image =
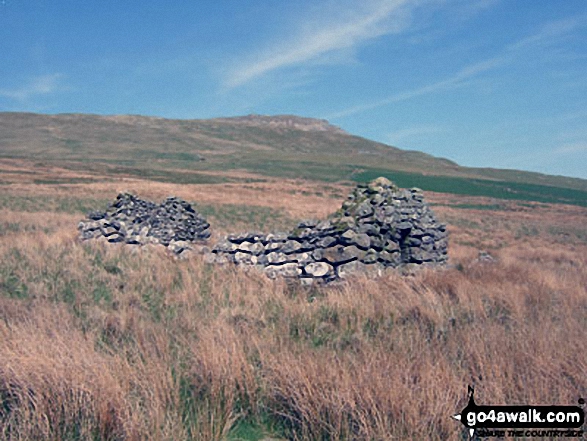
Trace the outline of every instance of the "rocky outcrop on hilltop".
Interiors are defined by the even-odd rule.
[[[309,132],[326,132],[331,133],[346,134],[345,131],[323,119],[319,119],[295,116],[296,115],[275,115],[275,116],[251,114],[246,116],[227,118],[217,118],[215,121],[239,125],[244,125],[254,127],[266,127],[276,129],[292,129]]]
[[[353,272],[392,267],[407,267],[421,265],[441,265],[447,262],[447,236],[446,225],[438,222],[419,189],[400,189],[387,179],[379,178],[370,183],[358,186],[334,215],[324,221],[306,220],[289,233],[264,234],[256,232],[229,235],[215,246],[207,260],[218,263],[230,262],[240,265],[252,265],[263,271],[270,277],[280,276],[301,278],[303,282],[311,283],[317,280],[327,282],[343,277]]]
[[[210,236],[210,226],[204,217],[195,211],[190,204],[179,198],[171,197],[158,204],[141,199],[129,193],[120,193],[116,199],[104,212],[100,211],[89,212],[86,220],[79,223],[78,228],[82,240],[94,239],[104,237],[109,243],[123,243],[135,245],[162,244],[178,255],[193,248],[193,244],[207,240]]]

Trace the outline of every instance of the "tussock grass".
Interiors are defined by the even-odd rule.
[[[337,286],[306,288],[280,280],[272,281],[255,272],[205,264],[200,257],[178,262],[159,248],[135,249],[107,244],[77,242],[75,229],[79,213],[0,210],[0,317],[0,439],[99,440],[257,440],[265,438],[301,440],[463,439],[463,428],[449,417],[466,405],[466,387],[473,384],[479,404],[573,404],[587,393],[587,355],[584,332],[587,322],[587,245],[581,239],[585,233],[582,208],[523,207],[498,212],[446,206],[434,208],[442,218],[449,219],[451,268],[441,271],[422,271],[408,278],[391,271],[376,277],[358,276]],[[304,185],[292,196],[301,202],[268,224],[322,212],[315,194],[303,196]],[[260,194],[270,187],[284,195],[296,186],[259,183],[243,189],[239,196]],[[253,226],[266,212],[257,208],[258,213],[230,212],[236,225]],[[220,193],[205,200],[211,211],[231,210]],[[483,265],[475,260],[479,249],[489,249],[498,261]],[[76,197],[92,197],[95,184],[89,184]],[[154,183],[150,190],[156,197],[170,188]],[[334,204],[326,190],[322,199],[326,207]],[[536,229],[536,234],[517,234],[523,227]],[[560,238],[561,227],[577,235]],[[177,188],[189,195],[197,189]]]
[[[532,403],[572,403],[586,394],[584,336],[587,312],[587,262],[585,249],[570,250],[517,246],[500,251],[498,264],[484,265],[461,260],[459,268],[439,272],[425,271],[407,279],[392,272],[371,280],[362,276],[336,287],[307,289],[229,268],[212,268],[197,258],[178,263],[159,250],[133,252],[123,247],[78,243],[68,231],[29,238],[7,236],[0,246],[2,275],[0,302],[0,425],[5,439],[227,439],[237,421],[270,421],[282,437],[293,439],[457,439],[462,429],[448,417],[464,404],[467,383],[477,387],[479,402],[499,404]],[[6,282],[7,271],[27,288],[25,295],[14,295],[14,286]]]

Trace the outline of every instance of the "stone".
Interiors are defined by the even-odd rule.
[[[384,246],[383,240],[381,237],[377,236],[371,236],[370,239],[371,244],[370,247],[376,251],[382,251]]]
[[[260,242],[252,243],[254,242],[243,241],[237,246],[237,250],[241,252],[243,252],[251,254],[260,254],[264,248],[262,244]]]
[[[238,251],[234,254],[234,257],[235,263],[240,264],[256,264],[257,262],[257,258],[249,253]]]
[[[273,251],[280,250],[283,244],[282,242],[269,242],[265,247],[265,252],[267,253]]]
[[[104,212],[96,211],[92,211],[88,213],[87,217],[91,220],[99,220],[104,218],[105,217],[105,213]]]
[[[351,216],[344,216],[339,219],[338,218],[337,225],[338,229],[343,230],[350,228],[354,228],[355,227],[357,223],[355,218]]]
[[[300,284],[303,286],[308,287],[312,286],[315,282],[315,279],[312,277],[305,277],[301,276],[299,280],[300,280]]]
[[[232,243],[227,240],[223,240],[218,243],[215,248],[216,252],[232,252],[237,250],[238,246]]]
[[[350,245],[355,243],[355,239],[357,235],[357,233],[351,229],[348,229],[342,233],[339,238],[340,243],[344,245]]]
[[[174,252],[178,254],[181,253],[186,250],[191,250],[192,248],[188,242],[183,240],[179,240],[181,241],[171,241],[168,246],[169,249]]]
[[[144,241],[144,238],[138,235],[131,235],[126,237],[126,243],[130,245],[142,245]]]
[[[288,240],[282,245],[280,249],[282,253],[289,254],[291,254],[301,249],[302,248],[301,244],[297,241],[293,240]]]
[[[405,242],[407,246],[412,247],[418,247],[422,245],[422,241],[419,239],[415,237],[409,237]]]
[[[279,276],[285,277],[287,278],[296,277],[300,275],[302,271],[299,269],[297,264],[293,263],[287,263],[280,265],[274,265],[266,267],[265,270],[266,275],[271,278],[275,278]]]
[[[311,253],[305,252],[301,253],[290,255],[290,257],[299,263],[304,264],[306,264],[313,261]]]
[[[422,244],[427,244],[431,243],[433,244],[435,242],[433,238],[432,237],[427,235],[428,236],[425,236],[421,237],[421,240]]]
[[[383,263],[386,266],[396,266],[400,264],[401,262],[401,254],[398,252],[393,252],[383,251],[378,254],[379,258],[379,261]]]
[[[398,243],[392,240],[388,240],[385,244],[384,246],[384,250],[388,252],[393,252],[401,250],[398,244]]]
[[[412,224],[408,222],[401,222],[396,225],[396,229],[399,231],[408,231],[412,229]]]
[[[366,234],[362,233],[358,233],[354,238],[354,242],[359,249],[366,250],[370,248],[371,242],[370,237]]]
[[[337,240],[334,237],[330,236],[326,236],[316,242],[316,246],[317,246],[321,248],[327,248],[335,244]]]
[[[319,261],[323,260],[325,255],[325,250],[321,248],[318,248],[313,251],[312,251],[311,255],[314,260]]]
[[[398,188],[388,179],[384,177],[379,177],[368,183],[368,187],[371,192],[380,193],[386,190],[391,189],[397,190]]]
[[[257,261],[257,265],[258,265],[266,266],[270,264],[266,255],[258,255],[260,256],[255,256]]]
[[[372,224],[368,224],[362,223],[364,224],[360,224],[357,230],[358,233],[362,233],[366,234],[370,236],[377,236],[379,233],[379,229],[376,225]]]
[[[212,250],[215,255],[225,255],[228,259],[264,270],[271,277],[283,276],[303,278],[305,283],[313,279],[329,282],[357,270],[377,275],[384,268],[404,267],[408,265],[428,266],[447,263],[447,233],[445,225],[437,221],[419,189],[400,189],[387,179],[379,178],[368,184],[359,184],[342,204],[341,209],[323,221],[303,220],[290,233],[272,233],[265,236],[259,233],[244,233],[229,236]],[[167,238],[164,228],[161,227],[160,237]]]
[[[410,261],[416,263],[429,262],[434,260],[434,256],[433,253],[423,250],[417,247],[410,247],[409,249]]]
[[[428,243],[423,243],[419,246],[422,250],[430,252],[432,252],[435,250],[434,243],[430,243],[430,242]]]
[[[365,201],[359,205],[356,210],[356,214],[359,218],[363,218],[372,215],[374,212],[373,208],[369,201]]]
[[[448,244],[447,240],[445,239],[442,239],[435,241],[435,248],[438,249],[446,249]]]
[[[85,230],[80,233],[80,238],[83,240],[87,240],[95,238],[99,236],[100,234],[100,232],[95,230]]]
[[[191,249],[191,243],[208,239],[211,234],[208,222],[186,202],[178,198],[168,198],[159,205],[149,201],[144,201],[129,193],[120,193],[112,204],[103,212],[95,211],[88,213],[88,221],[82,221],[79,226],[81,239],[107,237],[109,242],[119,242],[124,241],[130,245],[143,245],[151,243],[157,243],[165,246],[176,255],[188,256]],[[92,237],[87,231],[98,230]]]
[[[354,273],[360,272],[365,270],[366,265],[358,261],[354,261],[352,262],[346,263],[338,266],[336,269],[337,276],[341,278],[346,278],[350,275]]]
[[[227,240],[233,243],[240,244],[243,242],[247,241],[252,243],[257,241],[261,239],[262,234],[258,232],[244,232],[227,236]]]
[[[250,252],[254,255],[258,255],[263,254],[265,249],[261,242],[257,242],[250,247]]]
[[[268,254],[267,255],[267,259],[270,264],[280,264],[288,261],[288,257],[284,253],[278,252],[273,252]]]
[[[277,232],[279,233],[268,234],[266,237],[265,241],[268,242],[283,242],[287,240],[288,236],[288,234],[283,232]]]
[[[107,240],[111,243],[116,243],[123,242],[124,240],[124,236],[120,234],[113,234],[109,236]]]
[[[106,237],[108,237],[115,234],[121,234],[118,232],[120,231],[115,228],[109,225],[102,229],[102,234]]]
[[[363,251],[359,250],[355,245],[344,247],[340,246],[329,248],[324,250],[324,255],[323,259],[328,262],[332,264],[337,265],[349,262],[363,257],[364,253]]]
[[[369,249],[366,253],[361,259],[361,263],[362,262],[366,264],[373,264],[377,262],[379,257],[379,255],[375,250],[371,249]]]
[[[479,251],[478,256],[476,260],[477,262],[485,264],[492,264],[498,261],[495,257],[494,257],[488,252],[484,250],[481,251]]]
[[[330,230],[333,228],[332,222],[330,220],[326,220],[318,223],[316,227],[315,226],[316,230],[322,232]]]
[[[326,263],[322,262],[317,262],[315,263],[311,263],[305,266],[304,271],[308,274],[314,277],[321,277],[327,274],[332,271],[332,267]]]
[[[313,228],[317,226],[319,222],[318,220],[312,219],[305,219],[307,220],[302,220],[298,225],[299,228]]]

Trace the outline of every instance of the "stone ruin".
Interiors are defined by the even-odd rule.
[[[309,220],[303,221],[289,233],[264,234],[252,232],[229,235],[214,247],[211,255],[207,256],[207,261],[218,263],[232,262],[239,265],[253,265],[272,278],[278,276],[299,278],[305,283],[311,283],[317,280],[327,282],[343,277],[353,272],[387,268],[441,265],[447,262],[447,236],[446,225],[438,222],[419,189],[400,189],[387,179],[379,178],[370,183],[357,186],[339,210],[327,219],[322,221]]]
[[[165,246],[177,255],[193,249],[194,244],[206,241],[210,236],[210,225],[205,218],[195,211],[190,204],[179,198],[171,197],[158,204],[141,199],[129,193],[120,193],[112,204],[104,212],[96,211],[88,213],[88,220],[80,222],[78,226],[81,240],[94,239],[103,237],[110,243],[124,243],[132,245],[160,244]]]
[[[349,273],[394,268],[410,269],[415,267],[443,265],[448,261],[446,224],[438,222],[419,189],[400,189],[387,179],[379,178],[370,183],[358,185],[338,211],[325,220],[304,220],[293,231],[264,234],[256,231],[228,235],[210,251],[204,248],[206,262],[221,264],[231,263],[261,270],[269,277],[299,278],[302,283],[327,282],[346,277]],[[105,212],[92,212],[88,214],[89,220],[80,222],[79,229],[82,240],[102,237],[109,242],[121,242],[134,245],[162,244],[179,256],[210,238],[210,224],[186,202],[178,198],[167,198],[160,206],[127,193],[121,193]]]

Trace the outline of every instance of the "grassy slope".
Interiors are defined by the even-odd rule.
[[[484,196],[502,199],[523,200],[551,203],[563,203],[582,206],[587,206],[587,192],[573,189],[526,183],[503,181],[492,181],[479,179],[426,175],[414,173],[394,172],[381,169],[372,169],[354,175],[354,179],[359,182],[367,182],[379,176],[386,176],[395,182],[401,187],[418,187],[425,190],[472,196]]]
[[[60,165],[76,171],[92,170],[100,174],[138,176],[166,182],[187,183],[208,183],[221,182],[227,178],[208,175],[204,172],[242,169],[270,176],[330,181],[351,180],[361,181],[376,175],[389,175],[403,186],[417,186],[428,190],[511,199],[524,199],[543,202],[558,202],[582,205],[587,204],[587,181],[578,179],[511,170],[476,169],[461,167],[450,161],[418,152],[402,150],[339,131],[323,132],[244,124],[237,119],[197,120],[172,120],[134,116],[61,115],[55,116],[17,113],[0,113],[0,158],[42,159],[41,164]]]
[[[586,353],[576,349],[583,346],[587,306],[587,234],[584,207],[527,205],[507,200],[495,211],[492,206],[469,204],[479,198],[430,195],[440,218],[450,224],[452,269],[406,277],[390,272],[378,277],[357,277],[340,286],[307,289],[229,267],[210,267],[199,256],[176,262],[158,248],[136,253],[124,247],[76,241],[75,224],[89,207],[102,208],[115,184],[103,182],[74,184],[26,184],[8,187],[0,200],[0,439],[96,440],[268,440],[378,440],[465,439],[463,428],[449,417],[466,405],[466,385],[476,386],[478,402],[488,404],[573,404],[587,393]],[[141,194],[156,200],[169,191],[197,203],[205,193],[210,199],[197,205],[222,234],[239,228],[284,228],[295,218],[320,215],[319,208],[339,206],[342,187],[322,185],[320,196],[310,193],[317,183],[297,183],[291,188],[275,179],[275,183],[178,185],[145,181]],[[292,212],[263,206],[226,204],[227,193],[236,192],[235,200],[262,203],[289,199]],[[474,262],[478,249],[487,249],[498,259],[493,265]]]
[[[258,144],[244,145],[241,157],[203,153],[207,161],[194,160],[199,151],[178,151],[173,158],[157,158],[156,143],[145,134],[149,154],[114,142],[102,150],[70,142],[70,161],[57,160],[63,151],[53,145],[55,133],[22,151],[10,147],[9,134],[0,130],[2,155],[25,157],[26,161],[0,161],[2,186],[0,193],[0,439],[97,440],[282,440],[465,439],[464,429],[449,416],[466,405],[466,384],[475,385],[479,402],[497,404],[573,404],[587,393],[583,345],[587,306],[587,251],[586,209],[575,206],[551,206],[504,200],[496,203],[465,194],[514,195],[576,201],[582,196],[568,188],[538,187],[539,183],[498,182],[465,175],[442,177],[385,169],[374,160],[348,164],[334,155],[307,155],[304,160],[290,152],[270,151],[272,160],[266,162]],[[346,185],[204,174],[205,168],[220,171],[223,164],[279,176],[301,174],[320,180],[368,179],[371,174],[389,173],[399,184],[463,193],[460,197],[430,194],[436,214],[450,226],[452,268],[437,272],[427,271],[405,278],[391,272],[378,277],[357,277],[340,286],[307,289],[229,267],[209,267],[199,256],[176,262],[159,249],[138,252],[122,247],[76,241],[75,225],[87,210],[101,208],[123,187],[155,201],[173,193],[195,203],[219,235],[244,229],[288,229],[300,218],[321,217],[337,208],[348,189]],[[489,250],[498,260],[493,265],[474,262],[478,249]],[[29,161],[44,151],[53,160]],[[147,178],[123,181],[124,175]],[[37,122],[27,130],[39,133]],[[421,165],[435,158],[421,156]],[[220,131],[225,138],[237,135]],[[348,143],[369,141],[354,138]]]

